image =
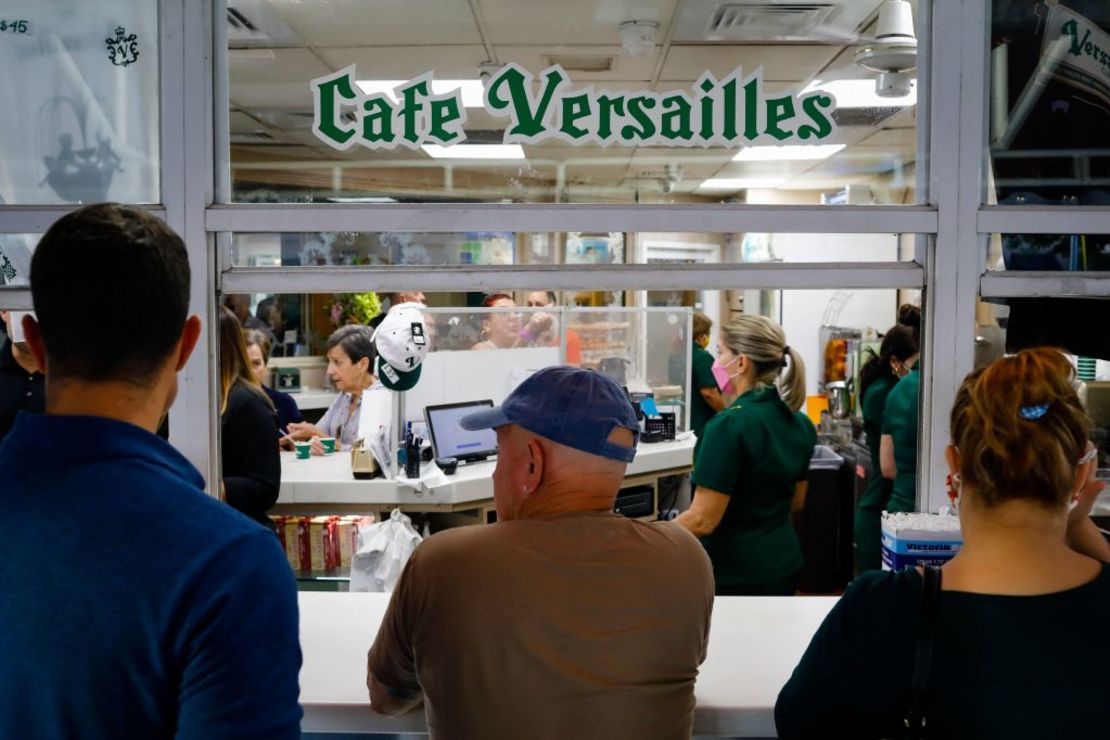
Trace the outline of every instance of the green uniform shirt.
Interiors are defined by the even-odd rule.
[[[691,357],[692,367],[691,390],[691,430],[700,437],[706,424],[717,412],[704,399],[699,391],[704,388],[718,389],[717,383],[712,371],[712,366],[714,362],[712,355],[699,345],[694,344]]]
[[[716,530],[701,540],[712,560],[717,586],[752,587],[789,578],[800,570],[802,563],[801,549],[789,517],[796,482],[806,479],[816,439],[815,427],[804,414],[790,411],[774,386],[765,386],[746,393],[710,420],[695,447],[692,483],[730,496],[729,504]]]
[[[914,511],[916,507],[916,483],[920,374],[916,366],[911,372],[901,379],[889,393],[883,417],[882,433],[892,437],[897,474],[892,487],[887,511]]]
[[[860,497],[859,506],[882,510],[890,496],[892,482],[884,478],[881,473],[880,454],[880,446],[885,408],[890,392],[900,380],[885,372],[869,385],[863,397],[862,404],[863,425],[869,450],[873,473],[866,490]]]
[[[1100,575],[1086,585],[1056,593],[1031,596],[994,595],[941,591],[925,709],[930,738],[992,740],[1107,737],[1105,673],[1110,657],[1110,646],[1091,634],[1092,621],[1110,612],[1110,566],[1104,566]],[[922,590],[922,576],[913,568],[895,572],[870,572],[855,579],[818,629],[800,662],[780,694],[774,711],[779,738],[871,738],[904,736],[902,720],[909,705]]]
[[[857,573],[881,568],[881,512],[888,504],[891,496],[892,482],[882,476],[880,460],[880,444],[884,411],[889,394],[899,379],[888,373],[884,373],[869,384],[863,396],[861,404],[866,441],[869,448],[872,472],[866,489],[860,497],[854,519],[855,560]]]

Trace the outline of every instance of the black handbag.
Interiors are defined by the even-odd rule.
[[[927,718],[925,707],[926,695],[930,676],[939,611],[939,597],[941,589],[942,574],[940,568],[924,565],[921,608],[921,617],[918,629],[912,677],[912,691],[910,705],[903,719],[904,729],[902,736],[905,740],[920,740],[926,736]]]

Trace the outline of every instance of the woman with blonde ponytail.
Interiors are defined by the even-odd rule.
[[[717,595],[793,595],[803,559],[789,515],[804,503],[805,481],[816,438],[815,428],[800,409],[805,399],[805,366],[799,354],[788,346],[781,326],[764,317],[744,315],[722,326],[714,372],[722,393],[736,400],[708,422],[695,447],[692,483],[696,489],[691,507],[676,520],[700,538],[713,564]]]

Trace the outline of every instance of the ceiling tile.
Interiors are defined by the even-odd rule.
[[[230,79],[234,98],[234,88],[241,83],[269,83],[281,81],[307,81],[315,77],[328,74],[332,71],[308,49],[263,49],[229,49]]]
[[[316,49],[321,57],[337,70],[356,63],[359,79],[410,79],[430,70],[438,79],[479,79],[479,66],[487,57],[482,45],[452,45],[447,46],[367,47],[323,47]]]
[[[296,161],[313,161],[321,158],[323,153],[313,148],[298,145],[276,146],[232,145],[232,157],[234,162],[241,163],[255,161],[279,161],[283,160]]]
[[[260,130],[267,128],[264,124],[243,112],[239,111],[232,111],[229,116],[229,125],[231,133],[250,132]]]
[[[554,2],[547,0],[481,0],[486,36],[494,44],[535,45],[616,45],[620,45],[619,26],[623,21],[636,20],[653,21],[659,24],[656,41],[661,41],[664,31],[674,12],[675,0],[561,0]]]
[[[288,25],[310,46],[358,46],[362,47],[400,45],[428,46],[432,45],[482,43],[469,3],[458,0],[445,2],[439,0],[270,0],[271,5]]]
[[[231,86],[230,97],[233,105],[249,111],[261,109],[274,110],[302,110],[311,111],[313,104],[311,91],[307,78],[305,81],[291,82],[239,84]]]
[[[886,128],[875,132],[868,136],[860,140],[860,144],[867,146],[883,146],[888,147],[908,145],[912,147],[916,144],[916,129],[912,128]]]

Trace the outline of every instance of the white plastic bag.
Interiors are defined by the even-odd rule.
[[[349,591],[354,592],[392,592],[408,559],[422,538],[414,529],[409,518],[398,509],[394,509],[388,520],[359,528],[357,551],[352,559]]]

